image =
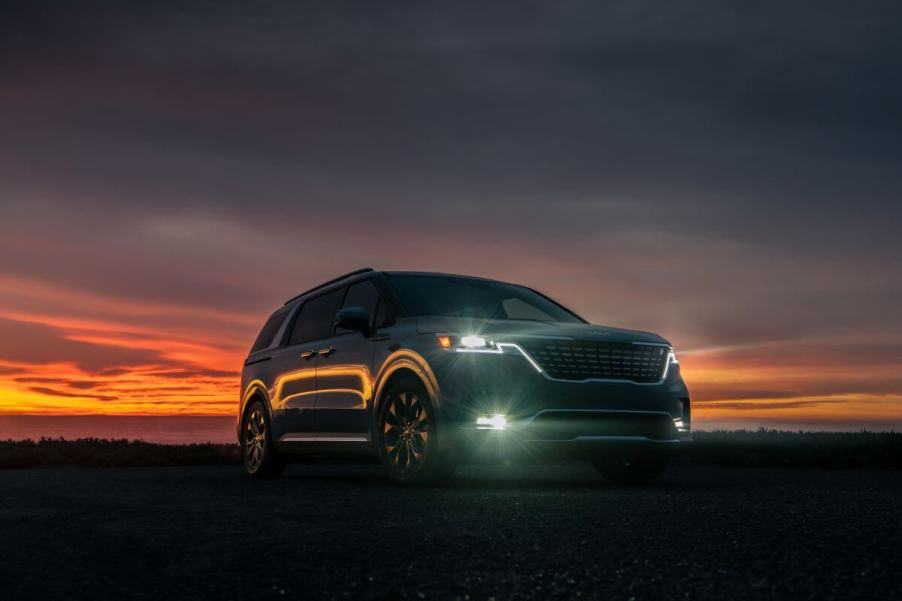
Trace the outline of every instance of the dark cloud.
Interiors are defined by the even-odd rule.
[[[48,387],[30,386],[28,390],[45,395],[67,398],[88,398],[101,401],[114,401],[118,399],[118,397],[110,395],[99,395],[87,393],[87,394],[56,389]]]
[[[58,329],[39,324],[25,323],[0,318],[0,356],[4,360],[29,363],[59,363],[70,362],[78,365],[88,371],[101,370],[109,366],[152,364],[159,361],[158,353],[137,349],[115,348],[70,340]]]
[[[102,382],[92,381],[85,381],[73,380],[65,378],[45,377],[17,377],[12,380],[20,383],[43,384],[59,384],[64,385],[69,388],[80,390],[90,390],[102,385]]]
[[[222,378],[235,377],[237,374],[237,370],[223,370],[201,369],[179,369],[181,370],[159,371],[161,372],[150,371],[144,372],[149,375],[153,375],[165,378],[183,379],[188,377],[195,378]]]
[[[757,400],[744,402],[739,401],[731,402],[708,402],[702,401],[697,404],[703,407],[707,406],[722,409],[727,409],[743,411],[764,411],[778,409],[786,409],[809,408],[825,405],[838,404],[843,404],[848,401],[840,399],[811,399],[809,400],[775,401],[761,401]]]
[[[902,8],[887,2],[709,2],[667,5],[651,2],[358,3],[354,2],[65,2],[13,5],[0,26],[0,271],[131,304],[138,301],[223,310],[261,320],[272,306],[318,281],[362,265],[464,272],[522,281],[556,296],[595,322],[660,331],[682,348],[796,341],[820,362],[843,363],[840,354],[821,354],[824,337],[856,337],[857,356],[888,360],[868,339],[898,347],[902,338],[902,241],[897,228],[902,218],[902,39],[897,30]],[[169,364],[150,351],[107,350],[32,329],[7,333],[27,343],[0,347],[5,358],[80,357],[95,371],[119,362]],[[143,317],[155,327],[217,333],[234,346],[255,334],[250,321],[192,315]],[[50,297],[30,303],[50,313],[60,304]]]

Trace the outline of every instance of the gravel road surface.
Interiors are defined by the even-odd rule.
[[[797,599],[902,598],[902,472],[689,467],[676,465],[656,484],[631,489],[606,484],[586,465],[534,467],[472,466],[447,487],[409,490],[384,482],[377,466],[293,465],[279,481],[256,481],[246,477],[237,466],[111,469],[59,468],[0,472],[0,599],[474,599]]]

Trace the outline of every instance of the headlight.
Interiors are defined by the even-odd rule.
[[[478,335],[455,336],[447,335],[437,335],[437,340],[440,347],[444,350],[462,352],[475,352],[484,351],[499,352],[499,350],[494,342]]]
[[[496,342],[477,335],[454,336],[445,334],[437,334],[436,339],[439,346],[445,351],[463,353],[488,353],[502,355],[506,351],[517,353],[527,360],[530,365],[539,373],[544,372],[537,362],[518,344],[511,342]]]
[[[670,371],[671,365],[678,365],[679,362],[676,356],[673,348],[670,348],[668,352],[667,361],[665,365],[664,371],[662,375],[662,380],[665,380],[668,376]]]
[[[480,336],[471,335],[469,336],[465,336],[460,339],[460,342],[463,347],[470,348],[486,348],[488,343],[486,339]]]

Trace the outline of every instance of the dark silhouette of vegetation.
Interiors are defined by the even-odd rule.
[[[902,468],[902,433],[858,432],[854,433],[812,432],[792,432],[760,429],[755,430],[696,432],[693,443],[682,448],[676,459],[679,464],[724,466],[819,468]],[[56,465],[72,465],[98,467],[165,466],[212,464],[239,464],[241,459],[238,445],[211,443],[176,445],[138,441],[89,438],[73,440],[43,438],[37,441],[0,441],[0,468],[19,468]]]
[[[37,441],[0,441],[0,468],[17,468],[56,465],[73,465],[97,467],[166,466],[209,464],[226,464],[239,463],[241,459],[239,446],[232,444],[205,443],[201,444],[170,445],[123,439],[116,440],[92,438],[72,440],[43,438]]]

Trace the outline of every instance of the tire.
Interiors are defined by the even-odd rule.
[[[279,455],[272,440],[270,419],[265,406],[262,401],[254,401],[246,410],[242,423],[241,445],[243,462],[246,471],[250,476],[258,478],[271,478],[278,477],[285,470],[285,462]]]
[[[593,463],[597,472],[608,481],[618,484],[640,484],[650,482],[659,477],[667,468],[670,462],[670,456],[656,454],[646,455],[626,455],[599,460]]]
[[[438,483],[449,479],[457,466],[447,452],[443,452],[439,447],[436,415],[427,391],[418,378],[408,375],[389,387],[380,406],[375,437],[386,476],[394,482],[417,485]]]

